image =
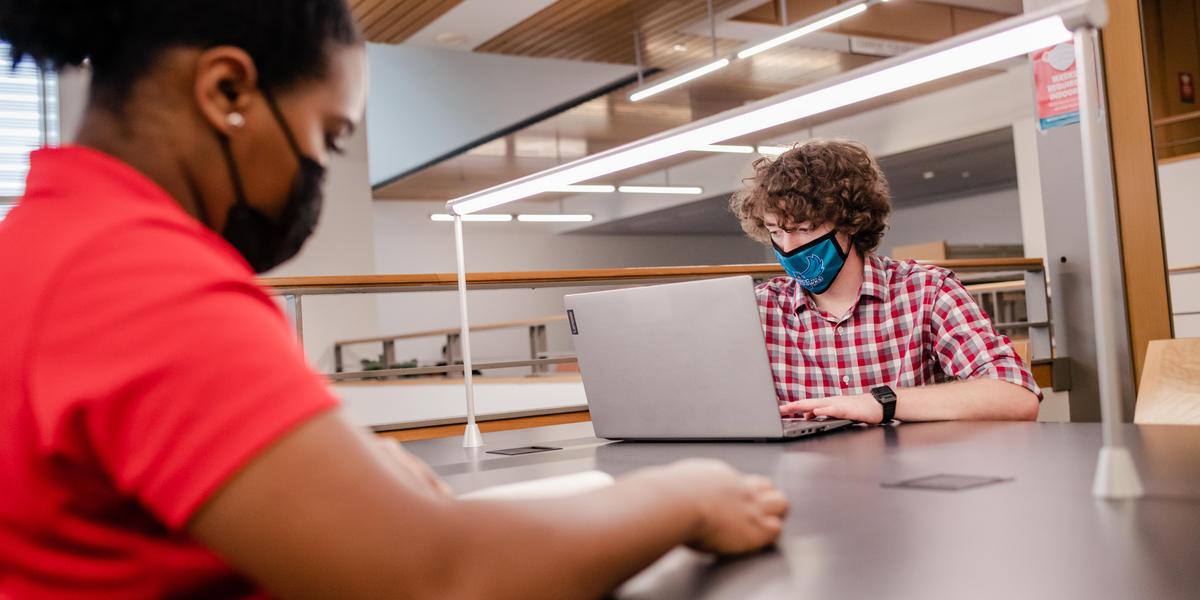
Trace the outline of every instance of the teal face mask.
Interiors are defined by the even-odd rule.
[[[827,291],[844,266],[847,255],[836,241],[836,229],[785,254],[777,245],[771,243],[777,258],[787,273],[795,279],[805,289],[814,294],[821,294]]]

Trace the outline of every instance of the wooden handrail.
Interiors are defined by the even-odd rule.
[[[968,292],[982,293],[1020,291],[1025,289],[1025,281],[1015,280],[1017,281],[1006,281],[986,283],[971,284],[963,285]]]
[[[1200,111],[1193,111],[1189,112],[1153,120],[1153,127],[1160,127],[1177,123],[1196,119],[1200,119]]]
[[[1174,267],[1170,267],[1168,270],[1169,274],[1175,275],[1176,274],[1200,273],[1200,263],[1196,264]]]
[[[784,274],[782,267],[776,263],[738,265],[616,268],[577,270],[467,273],[467,287],[484,288],[558,287],[582,284],[644,282],[740,275],[771,277]],[[456,288],[458,275],[451,273],[430,273],[426,274],[411,274],[261,278],[260,284],[277,294],[339,294],[343,293],[425,291]],[[1041,258],[1003,258],[999,259],[955,259],[917,262],[946,268],[958,272],[1042,271],[1044,267]]]
[[[335,341],[335,345],[345,345],[367,343],[375,343],[387,341],[459,334],[462,329],[454,327],[399,334]],[[534,319],[519,320],[473,325],[469,328],[471,333],[493,330],[529,327],[567,320],[565,315],[552,315]]]

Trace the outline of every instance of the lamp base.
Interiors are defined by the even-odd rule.
[[[463,442],[463,448],[477,448],[485,445],[478,424],[474,423],[471,423],[466,426],[464,433]]]
[[[1108,499],[1135,499],[1144,496],[1144,491],[1136,467],[1128,449],[1124,447],[1103,447],[1100,451],[1094,479],[1093,496],[1097,498]]]

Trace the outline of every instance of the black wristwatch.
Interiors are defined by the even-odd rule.
[[[876,400],[881,405],[883,412],[883,416],[880,424],[886,424],[893,420],[895,413],[897,398],[896,394],[890,387],[885,385],[872,388],[870,392]]]

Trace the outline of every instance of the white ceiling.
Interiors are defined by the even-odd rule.
[[[955,6],[985,10],[1002,13],[1015,14],[1023,12],[1023,0],[932,0],[939,4]]]
[[[885,173],[891,187],[893,207],[897,209],[980,194],[999,189],[1016,188],[1016,168],[1012,129],[1002,129],[879,158],[878,163]],[[653,235],[718,234],[741,235],[740,225],[728,209],[729,194],[723,194],[671,207],[574,229],[571,233],[637,235]]]
[[[555,2],[555,0],[465,0],[404,42],[410,44],[468,51],[491,39]],[[454,35],[460,38],[460,42],[452,44],[443,43],[436,38],[440,35]]]

